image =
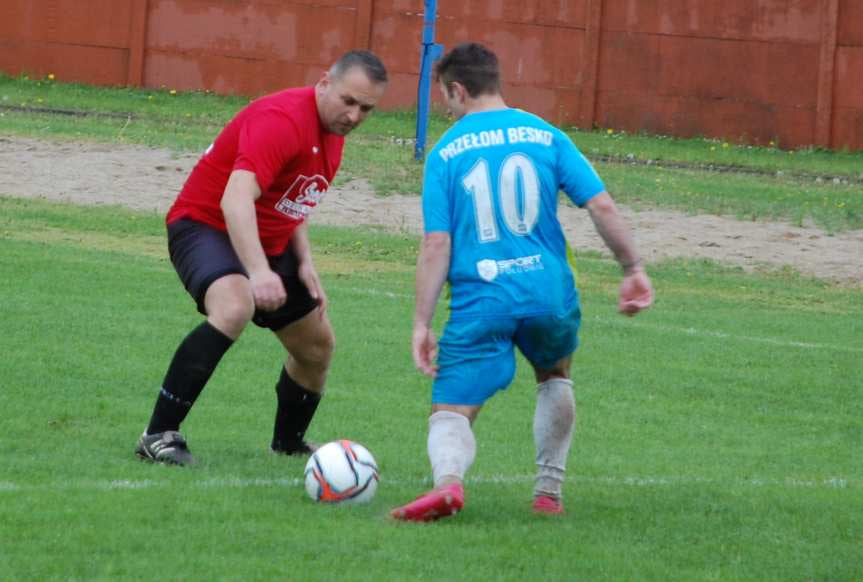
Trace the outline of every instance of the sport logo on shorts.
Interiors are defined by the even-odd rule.
[[[275,206],[276,210],[296,220],[301,220],[305,219],[322,198],[329,185],[326,179],[320,175],[310,177],[299,175]]]

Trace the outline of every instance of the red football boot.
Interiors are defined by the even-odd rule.
[[[464,493],[463,486],[459,483],[453,483],[425,493],[410,503],[392,510],[390,514],[394,519],[407,521],[426,522],[456,514],[464,505]]]
[[[564,513],[563,505],[561,500],[550,496],[540,495],[535,497],[532,507],[533,507],[533,512],[537,514],[559,515]]]

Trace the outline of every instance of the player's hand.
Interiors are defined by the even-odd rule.
[[[625,274],[620,288],[619,305],[619,312],[629,316],[633,316],[643,309],[647,309],[653,303],[654,293],[650,280],[643,268],[639,267]]]
[[[412,342],[412,353],[415,365],[422,373],[432,378],[436,376],[438,366],[434,363],[438,352],[437,341],[433,332],[426,325],[416,324],[414,326]]]
[[[280,276],[271,270],[267,269],[262,271],[251,273],[249,277],[256,308],[266,311],[274,311],[283,305],[287,298],[286,290]]]
[[[298,275],[300,279],[306,287],[311,297],[317,302],[319,309],[319,316],[322,318],[328,303],[327,298],[313,263],[310,261],[303,261],[298,268]]]

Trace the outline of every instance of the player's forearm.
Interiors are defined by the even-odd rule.
[[[235,171],[230,178],[221,202],[221,206],[225,219],[230,240],[241,262],[249,274],[270,268],[259,237],[254,201],[260,193],[253,175],[250,177]]]
[[[308,236],[308,224],[304,222],[297,227],[291,239],[291,247],[295,256],[300,263],[310,261],[312,260],[310,242]]]
[[[589,201],[587,205],[591,218],[598,233],[611,251],[623,269],[626,274],[641,267],[641,260],[631,236],[628,228],[620,215],[612,198],[608,193],[603,192]]]
[[[451,244],[449,234],[434,232],[426,235],[423,240],[417,264],[416,283],[416,299],[414,325],[420,324],[426,327],[430,326],[441,289],[448,275],[450,260]]]

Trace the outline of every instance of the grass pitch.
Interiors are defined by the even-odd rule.
[[[312,235],[338,341],[327,394],[308,435],[313,439],[352,438],[370,447],[382,469],[382,481],[375,500],[362,507],[323,507],[307,499],[301,482],[304,460],[277,457],[267,452],[282,350],[268,332],[251,327],[228,353],[183,428],[202,465],[188,470],[143,464],[132,453],[175,345],[200,320],[165,257],[162,216],[110,208],[91,208],[0,198],[0,275],[2,455],[0,478],[0,579],[272,579],[347,580],[460,579],[855,580],[863,574],[863,411],[859,363],[863,357],[863,294],[859,289],[838,287],[788,274],[754,276],[705,262],[673,261],[650,269],[659,295],[655,308],[631,321],[613,313],[618,274],[614,265],[591,254],[578,256],[585,317],[573,371],[579,419],[564,492],[568,513],[560,519],[531,515],[533,383],[523,362],[513,387],[491,400],[477,422],[478,456],[468,480],[466,511],[447,521],[431,525],[393,524],[386,512],[429,487],[425,441],[430,383],[413,370],[409,350],[415,238],[362,230],[313,228]]]
[[[475,425],[479,453],[467,483],[467,509],[453,519],[432,525],[393,524],[386,513],[430,486],[425,444],[430,385],[412,367],[409,349],[416,238],[363,230],[312,228],[316,261],[331,301],[338,346],[325,398],[309,433],[311,439],[352,438],[370,447],[382,469],[382,484],[369,506],[321,507],[306,498],[302,484],[303,460],[277,457],[267,451],[282,351],[268,332],[251,327],[228,353],[183,428],[202,465],[188,470],[143,464],[132,455],[174,348],[200,319],[167,261],[162,216],[113,208],[88,208],[0,197],[0,544],[0,580],[86,579],[521,580],[525,578],[607,580],[852,580],[863,579],[863,381],[863,289],[829,285],[786,272],[757,276],[703,261],[671,261],[650,267],[659,298],[653,309],[630,321],[613,312],[619,278],[617,267],[591,253],[577,255],[585,319],[573,370],[579,420],[564,491],[568,514],[560,519],[531,515],[533,382],[523,361],[513,387],[491,400]],[[598,165],[616,199],[628,204],[816,223],[833,231],[863,227],[860,154],[754,148],[721,142],[633,136],[614,130],[572,133],[576,142]],[[0,77],[0,121],[5,132],[35,137],[147,144],[179,150],[201,150],[245,100],[200,94],[83,87],[50,80]],[[341,177],[366,176],[380,192],[418,192],[421,166],[411,161],[412,116],[377,113],[349,140]],[[448,123],[436,116],[429,131],[433,140]]]

